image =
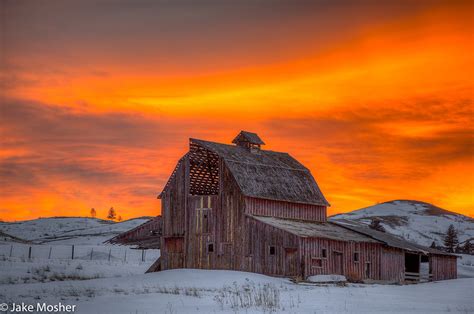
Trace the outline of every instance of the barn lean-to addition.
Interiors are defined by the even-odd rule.
[[[435,280],[456,278],[456,257],[439,251],[419,246],[378,231],[347,223],[335,223],[327,221],[327,202],[311,173],[307,168],[287,153],[277,152],[262,149],[263,142],[256,133],[241,131],[230,145],[190,138],[190,149],[179,161],[161,194],[163,227],[161,241],[161,258],[153,265],[151,270],[162,270],[179,268],[223,269],[255,272],[269,275],[303,278],[320,274],[341,274],[352,280],[403,282],[410,279],[417,280],[426,268],[426,277]]]
[[[162,221],[161,216],[157,216],[144,223],[130,230],[124,232],[106,241],[105,243],[124,245],[130,245],[134,246],[138,249],[160,249],[162,230]]]

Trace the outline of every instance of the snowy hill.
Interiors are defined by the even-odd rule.
[[[38,243],[63,244],[99,244],[123,232],[131,229],[149,220],[150,217],[137,218],[121,222],[113,222],[96,218],[78,217],[62,217],[58,218],[43,218],[32,220],[9,223],[10,222],[0,222],[0,232],[10,236]]]
[[[381,223],[389,233],[400,236],[410,241],[429,247],[434,240],[437,245],[442,245],[444,235],[451,224],[457,229],[460,242],[474,238],[474,219],[469,217],[440,208],[428,203],[418,201],[406,200],[396,200],[372,206],[347,213],[335,215],[328,220],[344,222],[344,220],[354,221],[365,224],[370,224],[372,218],[380,219]]]

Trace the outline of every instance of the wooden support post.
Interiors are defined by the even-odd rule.
[[[421,280],[421,254],[418,254],[418,279],[419,283]]]
[[[48,259],[51,259],[52,247],[51,245],[50,248],[48,256]]]
[[[10,257],[12,257],[13,249],[13,243],[10,248]]]
[[[111,257],[111,247],[109,250],[108,260],[110,263]]]
[[[28,259],[31,259],[32,253],[32,248],[33,247],[29,246]]]
[[[142,262],[144,262],[144,249],[142,249]]]
[[[94,259],[93,258],[93,248],[91,249],[90,260]]]
[[[74,255],[75,247],[76,246],[72,245],[71,257],[73,261],[74,259]]]

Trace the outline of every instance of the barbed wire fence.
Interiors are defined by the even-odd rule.
[[[0,244],[0,257],[6,258],[39,259],[52,259],[75,260],[97,260],[113,262],[122,261],[120,262],[131,262],[135,263],[140,262],[154,262],[159,256],[159,250],[152,250],[136,249],[124,246],[102,245],[46,245],[24,244]]]

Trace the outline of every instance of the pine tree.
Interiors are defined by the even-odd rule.
[[[116,213],[113,207],[112,206],[109,210],[107,217],[109,219],[114,220],[116,217]]]
[[[458,244],[459,243],[458,238],[457,232],[453,225],[451,224],[448,229],[445,236],[444,240],[444,244],[448,252],[454,252],[454,250]]]
[[[96,216],[96,212],[95,208],[91,208],[90,213],[91,217],[95,218]]]
[[[430,248],[434,248],[435,249],[436,248],[436,244],[435,241],[433,241],[430,247]]]
[[[369,228],[382,232],[385,232],[385,228],[382,225],[380,220],[375,218],[373,218],[369,226]]]
[[[117,219],[119,222],[122,221],[122,217],[119,215]]]

